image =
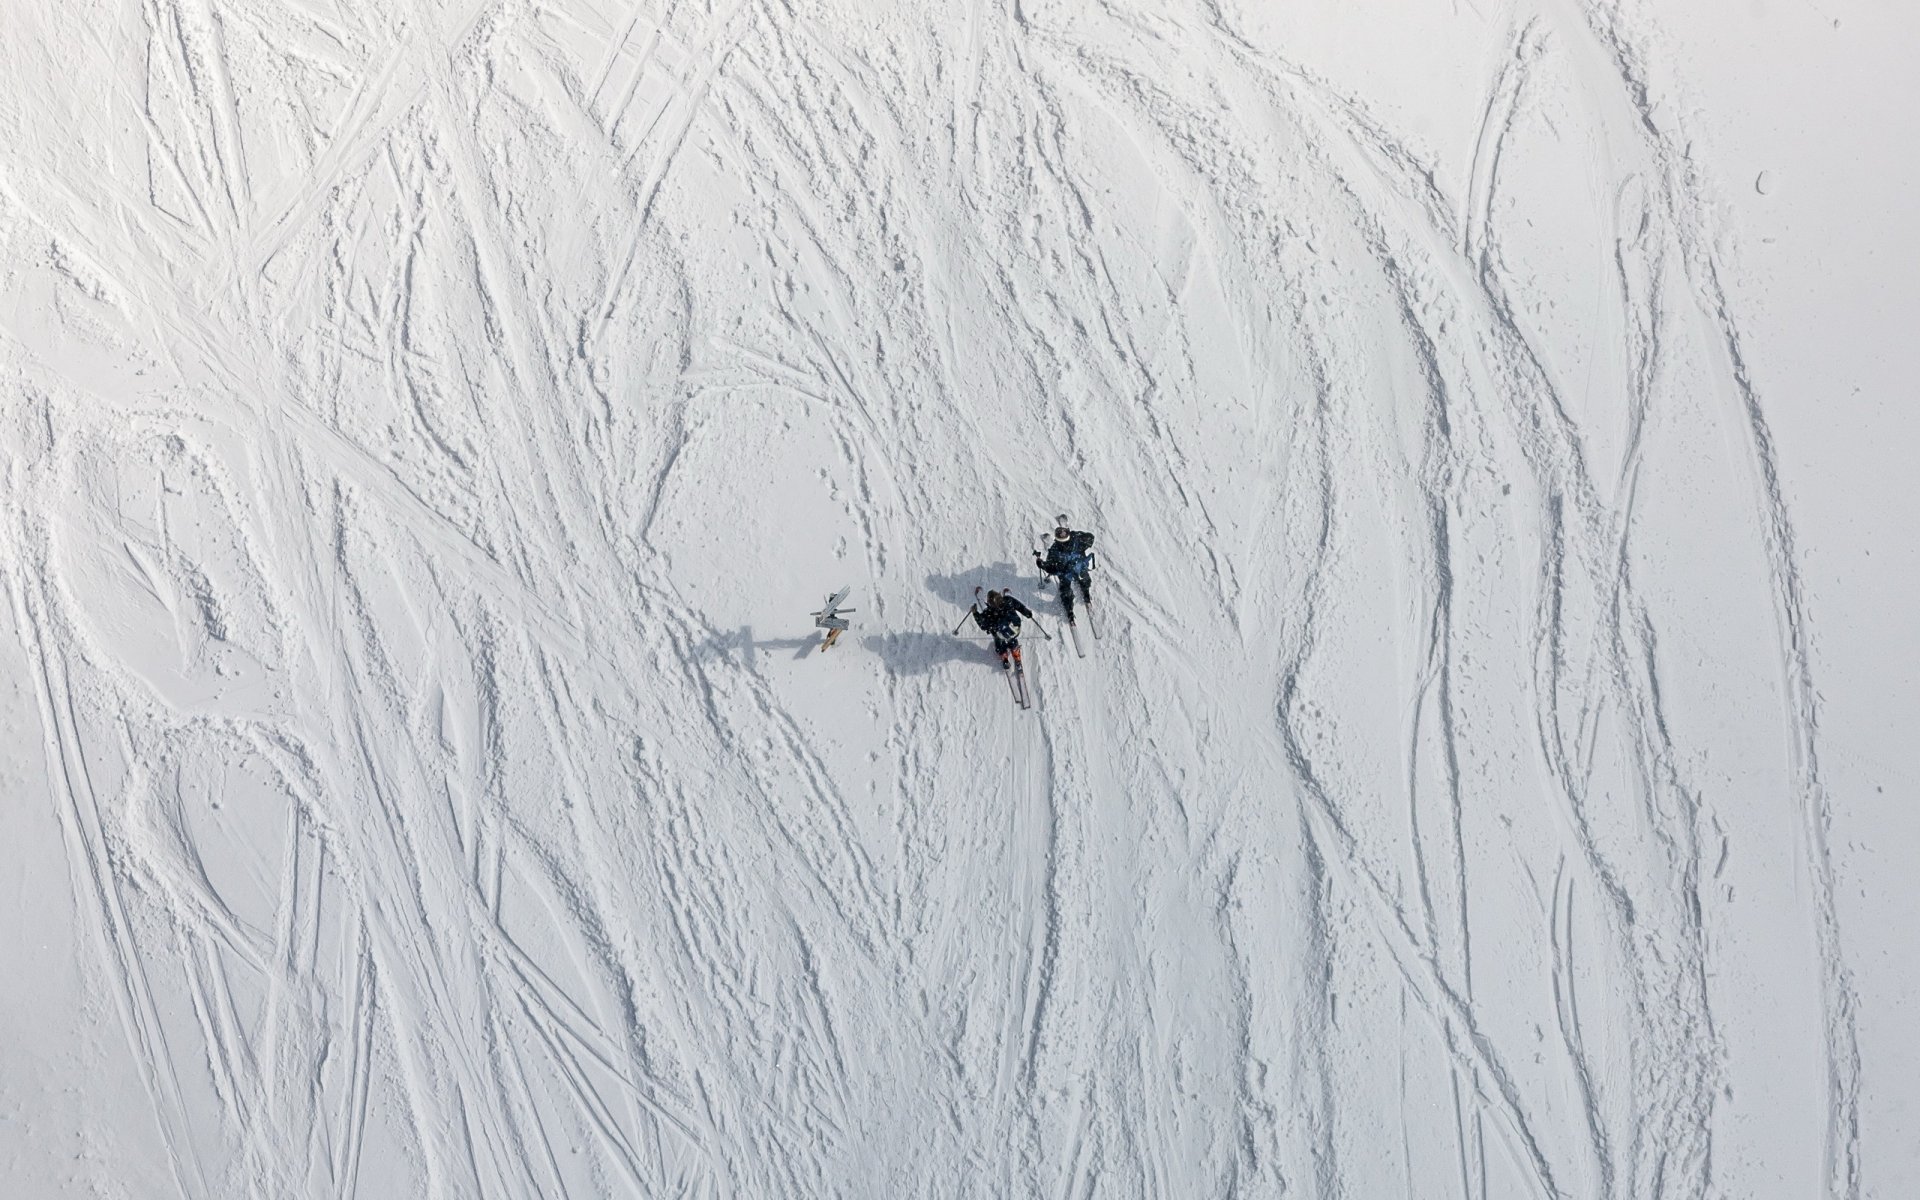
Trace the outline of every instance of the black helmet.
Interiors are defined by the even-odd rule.
[[[987,593],[987,599],[989,603],[997,602],[1002,597],[1003,593],[997,590],[989,590]]]
[[[1071,531],[1066,525],[1061,525],[1056,528],[1055,533],[1055,540],[1063,542],[1070,540],[1071,536]]]

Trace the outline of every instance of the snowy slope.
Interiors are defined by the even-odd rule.
[[[854,2],[19,4],[0,28],[0,580],[4,580],[0,872],[17,918],[0,993],[0,1163],[30,1196],[1897,1196],[1920,1183],[1911,1129],[1910,965],[1885,917],[1913,907],[1856,847],[1913,835],[1863,784],[1912,782],[1891,739],[1835,758],[1822,706],[1895,707],[1908,643],[1823,643],[1852,592],[1808,562],[1881,544],[1826,513],[1848,483],[1771,415],[1824,368],[1795,357],[1792,314],[1753,295],[1811,285],[1834,259],[1755,256],[1727,196],[1744,126],[1714,65],[1720,28],[1786,45],[1806,32],[1725,11],[1666,18],[1639,4],[968,4],[913,13]],[[982,642],[949,635],[978,584],[1010,584],[1055,623],[1026,554],[1060,510],[1099,536],[1102,638],[1086,659],[1029,634],[1036,711],[1015,711]],[[824,656],[804,614],[851,583],[855,628]]]

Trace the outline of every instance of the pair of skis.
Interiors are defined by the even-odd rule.
[[[1010,686],[1014,703],[1023,710],[1031,710],[1032,704],[1024,670],[1024,665],[1017,650],[1003,658],[1003,668]]]

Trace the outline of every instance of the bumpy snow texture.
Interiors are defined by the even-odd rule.
[[[1333,6],[1170,4],[451,3],[21,4],[7,5],[0,161],[0,536],[13,954],[0,1142],[23,1195],[338,1197],[1736,1197],[1862,1195],[1860,997],[1844,936],[1802,550],[1717,196],[1689,148],[1686,58],[1648,10],[1578,2],[1340,17]],[[1029,564],[1060,510],[1098,535],[1100,641],[1025,639],[1034,710],[1017,710],[983,639],[950,632],[979,585],[1009,585],[1051,625],[1060,605]],[[853,628],[823,655],[808,615],[849,584]]]

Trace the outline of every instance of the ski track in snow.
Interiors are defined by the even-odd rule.
[[[1441,154],[1221,7],[966,5],[918,18],[777,1],[223,7],[162,1],[37,13],[10,56],[64,44],[97,90],[6,99],[11,121],[71,121],[75,138],[12,147],[0,167],[5,587],[33,669],[43,742],[98,980],[124,1031],[182,1196],[1715,1196],[1771,1168],[1859,1196],[1858,1073],[1794,534],[1699,177],[1649,77],[1658,34],[1615,6],[1552,0],[1489,25],[1479,124]],[[1824,1145],[1757,1141],[1777,1098],[1733,1091],[1714,957],[1744,934],[1718,876],[1729,855],[1777,837],[1721,766],[1773,754],[1752,779],[1796,804],[1811,997],[1824,1075]],[[1032,714],[1007,705],[980,644],[943,636],[977,582],[1039,591],[1011,561],[1061,507],[1100,535],[1103,634],[1086,659],[1029,635]],[[753,635],[762,565],[824,587],[833,536],[861,613],[831,656]],[[1597,208],[1591,320],[1572,321],[1548,248],[1587,229],[1530,201],[1516,178],[1582,170]],[[1701,627],[1767,597],[1738,661],[1777,659],[1771,687],[1729,702]],[[1660,518],[1695,507],[1729,565],[1719,593],[1689,596]],[[845,529],[808,529],[779,489],[822,486]],[[1718,473],[1741,500],[1686,477],[1690,446],[1737,445]]]

